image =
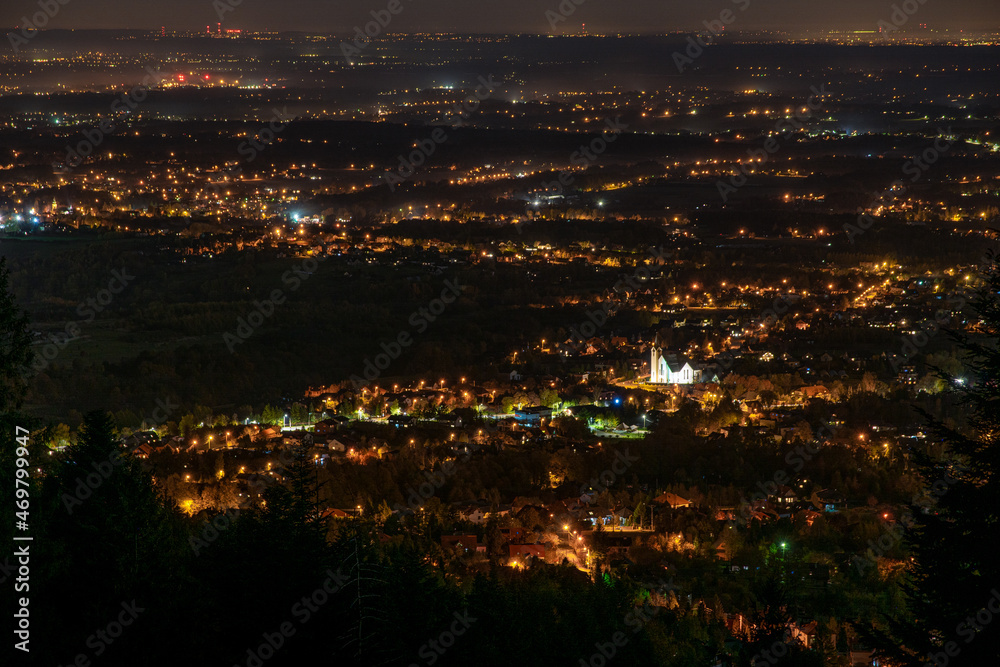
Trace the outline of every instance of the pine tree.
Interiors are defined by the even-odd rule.
[[[283,454],[285,465],[279,470],[285,479],[285,483],[267,489],[264,494],[265,508],[261,516],[264,526],[272,539],[277,540],[276,549],[281,552],[286,552],[291,561],[289,566],[304,567],[311,562],[316,562],[324,547],[324,535],[323,524],[320,520],[318,470],[314,462],[309,458],[305,447],[292,447]]]
[[[38,558],[47,565],[32,584],[40,616],[47,618],[40,641],[45,659],[54,662],[62,658],[57,649],[80,645],[93,630],[94,619],[113,618],[123,601],[135,600],[138,607],[151,610],[145,618],[168,616],[182,604],[174,589],[178,579],[180,559],[188,553],[184,532],[176,514],[166,506],[164,499],[138,461],[120,447],[114,425],[108,413],[94,412],[87,414],[78,441],[51,465],[35,504]],[[121,659],[141,651],[146,636],[137,630],[115,644],[114,653]]]
[[[994,539],[1000,520],[1000,354],[995,342],[1000,334],[1000,274],[996,257],[991,255],[982,286],[972,304],[982,321],[973,333],[951,332],[952,336],[967,355],[968,376],[960,378],[941,373],[947,384],[959,392],[969,417],[966,428],[948,427],[940,419],[930,419],[929,440],[934,450],[946,452],[940,457],[922,453],[915,458],[926,490],[911,503],[914,526],[907,536],[915,564],[906,587],[911,619],[888,621],[877,631],[883,654],[903,664],[946,664],[953,666],[995,664],[1000,652],[1000,635],[995,627],[984,627],[983,620],[997,616],[988,609],[1000,602],[1000,560],[997,556]],[[977,612],[987,609],[977,620]]]
[[[23,400],[26,383],[22,376],[33,358],[33,354],[30,348],[30,336],[28,332],[28,318],[18,307],[9,289],[9,275],[5,258],[0,257],[0,413],[5,413],[20,406]]]

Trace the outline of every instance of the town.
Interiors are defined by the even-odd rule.
[[[1000,192],[996,32],[946,28],[888,15],[879,28],[711,31],[750,6],[707,17],[706,30],[634,35],[551,18],[558,34],[468,34],[357,29],[355,36],[244,29],[233,1],[204,29],[15,32],[0,64],[0,418],[31,432],[17,463],[31,479],[31,631],[36,659],[51,665],[107,656],[105,664],[457,664],[741,666],[947,664],[965,631],[964,664],[987,664],[996,646],[985,624],[951,627],[989,602],[997,568],[983,536],[996,522],[993,486]]]

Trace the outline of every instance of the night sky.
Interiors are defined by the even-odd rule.
[[[730,25],[730,30],[779,29],[792,31],[830,29],[873,29],[880,19],[887,19],[893,14],[893,4],[904,0],[719,0],[680,2],[674,0],[585,0],[555,32],[576,32],[584,21],[589,32],[661,32],[697,29],[707,20],[715,19],[723,9],[731,8],[737,17]],[[558,11],[559,0],[401,0],[405,8],[390,24],[392,32],[443,31],[493,33],[507,32],[552,33],[545,11]],[[139,28],[200,29],[219,20],[212,0],[70,0],[46,26],[50,28]],[[257,30],[302,30],[318,32],[351,32],[355,26],[371,20],[370,11],[384,9],[390,0],[243,0],[223,18],[224,27]],[[994,32],[1000,25],[1000,4],[995,0],[924,0],[907,0],[919,8],[906,28],[927,22],[929,28]],[[22,17],[39,12],[38,0],[3,0],[0,7],[0,23],[6,30],[23,23]],[[214,0],[235,3],[240,0]]]

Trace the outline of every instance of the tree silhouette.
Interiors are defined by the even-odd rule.
[[[30,336],[27,329],[29,319],[18,307],[9,288],[9,272],[6,265],[6,258],[0,257],[0,414],[21,406],[25,391],[25,383],[24,376],[33,357],[30,347]]]
[[[37,497],[38,556],[48,564],[37,580],[37,607],[47,620],[41,640],[43,654],[56,662],[67,658],[57,650],[61,646],[81,646],[94,629],[95,619],[113,619],[123,602],[135,601],[139,607],[151,610],[135,628],[111,649],[119,660],[139,659],[150,636],[145,633],[160,619],[169,618],[182,603],[175,589],[180,580],[181,564],[186,553],[185,535],[179,514],[167,504],[137,460],[120,447],[113,422],[106,412],[93,412],[86,415],[77,443],[68,448],[64,457],[45,469],[41,492]]]
[[[911,507],[914,523],[907,537],[915,563],[907,589],[909,619],[890,619],[875,631],[882,653],[904,664],[918,665],[926,661],[959,666],[993,664],[1000,653],[1000,636],[993,627],[985,630],[980,611],[991,604],[1000,581],[1000,563],[989,535],[994,535],[1000,522],[1000,353],[995,342],[1000,333],[1000,271],[994,254],[982,276],[984,282],[972,304],[982,320],[978,329],[972,334],[949,332],[966,353],[970,377],[958,378],[942,371],[943,380],[958,391],[969,414],[969,428],[959,430],[938,419],[930,419],[931,439],[941,457],[918,451],[916,458],[925,491],[914,497]]]

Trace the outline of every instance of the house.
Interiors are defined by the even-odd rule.
[[[816,385],[812,386],[804,386],[794,391],[793,395],[803,400],[808,400],[818,398],[824,398],[828,399],[830,396],[830,392],[824,385]]]
[[[811,621],[801,625],[794,622],[788,624],[788,634],[789,638],[799,642],[807,649],[814,645],[817,637],[818,621]]]
[[[859,648],[849,650],[849,662],[852,667],[859,666],[867,667],[875,664],[873,657],[874,651],[870,649],[863,649]]]
[[[724,616],[725,617],[724,622],[731,635],[737,636],[741,636],[749,633],[751,627],[744,616],[740,614],[733,614],[725,613]]]
[[[726,536],[721,537],[715,542],[714,547],[716,558],[720,560],[727,561],[730,559],[729,552],[729,547]]]
[[[620,398],[618,398],[615,392],[610,390],[603,390],[599,392],[599,393],[597,398],[599,402],[608,403],[617,400],[618,403],[620,403]]]
[[[127,447],[137,447],[141,445],[147,445],[156,446],[160,439],[158,435],[155,431],[145,431],[141,432],[136,432],[124,439],[124,445]]]
[[[352,450],[359,451],[363,448],[363,443],[353,437],[341,436],[328,440],[328,448],[335,451],[348,452]]]
[[[506,542],[514,544],[521,543],[524,539],[524,532],[523,528],[501,528],[500,531]]]
[[[545,559],[546,549],[544,544],[508,544],[509,554],[510,559],[519,558],[535,557],[541,559]]]
[[[835,491],[826,489],[815,493],[809,500],[818,510],[826,512],[836,512],[842,509],[846,506],[846,499]]]
[[[736,519],[736,512],[735,507],[717,507],[715,514],[715,521],[732,521]]]
[[[804,522],[806,526],[811,527],[816,519],[822,515],[820,513],[809,509],[805,509],[797,513],[796,517]]]
[[[463,425],[462,417],[459,415],[452,412],[445,414],[439,415],[434,418],[434,423],[454,428],[459,428]]]
[[[372,451],[377,453],[379,457],[388,452],[389,450],[389,443],[383,439],[375,437],[372,437],[367,439],[366,447]]]
[[[306,455],[307,459],[311,460],[318,465],[325,465],[330,459],[330,455],[324,446],[313,446],[308,448]]]
[[[333,438],[327,441],[326,446],[330,451],[345,452],[350,448],[356,447],[356,443],[346,438]]]
[[[654,502],[660,504],[667,504],[673,509],[690,507],[691,501],[669,492],[667,492],[654,499]]]
[[[584,509],[584,500],[580,497],[572,497],[559,500],[558,504],[554,504],[552,508],[553,514],[564,512],[575,518],[579,515],[580,511]]]
[[[458,508],[457,513],[460,519],[477,524],[481,523],[486,517],[487,513],[482,507],[476,506],[466,506]]]
[[[583,355],[592,355],[608,350],[603,340],[597,337],[593,337],[583,342],[578,351]]]
[[[527,426],[537,426],[541,425],[542,420],[551,420],[552,414],[551,408],[540,406],[534,406],[515,410],[515,419],[521,424]]]
[[[387,423],[396,427],[397,428],[404,428],[410,426],[414,423],[414,417],[407,415],[393,415],[388,418]]]
[[[337,420],[331,419],[325,419],[315,424],[315,434],[328,434],[336,431],[340,424]]]
[[[614,532],[608,532],[601,536],[607,555],[626,556],[629,550],[633,545],[635,540],[633,535],[628,533]]]
[[[774,495],[774,502],[787,506],[797,502],[798,499],[792,488],[782,485],[777,487],[777,491]]]
[[[583,510],[579,514],[579,519],[585,521],[589,521],[591,525],[595,526],[599,524],[604,526],[613,525],[616,523],[614,514],[610,509],[597,506],[590,506]],[[624,525],[624,517],[619,517],[619,525]]]
[[[133,449],[133,454],[138,458],[148,458],[153,450],[148,444],[143,444]]]
[[[903,365],[900,370],[897,377],[897,382],[903,385],[910,386],[915,386],[918,381],[918,374],[914,365]]]
[[[481,551],[485,552],[485,546],[478,543],[478,537],[473,534],[460,534],[456,535],[441,535],[441,546],[443,550],[458,550],[466,552],[474,552]]]

